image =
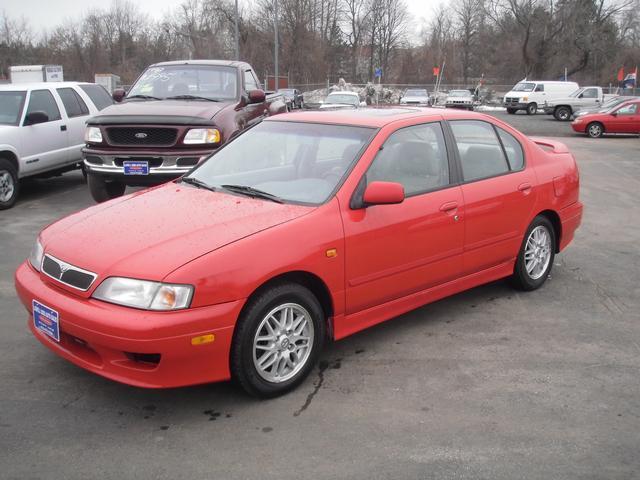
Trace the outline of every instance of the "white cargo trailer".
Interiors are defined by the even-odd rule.
[[[27,65],[23,66],[11,66],[10,69],[11,84],[18,84],[42,82],[61,82],[64,80],[63,75],[63,67],[59,65]]]
[[[111,94],[112,94],[115,89],[120,88],[121,84],[121,80],[120,76],[114,74],[102,73],[98,73],[94,75],[95,83],[101,85]]]

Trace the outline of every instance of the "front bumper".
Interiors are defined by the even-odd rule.
[[[452,102],[448,102],[444,104],[446,108],[454,108],[469,109],[473,109],[473,103],[462,103]]]
[[[155,388],[175,387],[226,380],[230,378],[229,357],[234,326],[243,304],[241,300],[215,305],[172,312],[153,312],[118,306],[96,300],[79,298],[61,290],[43,279],[28,263],[24,262],[15,272],[15,284],[19,297],[29,313],[29,328],[37,339],[56,354],[87,370],[113,380],[138,387]],[[34,328],[32,313],[32,303],[34,299],[59,312],[60,342],[54,340]],[[192,345],[192,338],[213,333],[215,340],[210,343]]]
[[[587,124],[586,122],[580,121],[576,119],[571,122],[571,126],[574,131],[578,133],[585,133]],[[580,118],[579,116],[578,119]]]

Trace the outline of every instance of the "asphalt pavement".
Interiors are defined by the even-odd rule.
[[[574,153],[580,166],[585,216],[573,244],[556,258],[551,277],[542,289],[529,293],[516,292],[500,280],[419,309],[331,345],[325,350],[320,364],[296,391],[277,399],[259,402],[228,383],[168,390],[145,390],[121,385],[82,370],[49,352],[27,331],[27,314],[14,292],[12,272],[28,254],[38,231],[51,221],[93,203],[78,172],[52,179],[28,182],[15,208],[0,213],[0,478],[5,479],[314,479],[627,479],[640,477],[640,236],[638,192],[640,188],[640,140],[636,138],[589,139],[571,135],[563,139]],[[528,122],[529,134],[550,136],[570,126],[541,117],[503,115],[507,121]]]

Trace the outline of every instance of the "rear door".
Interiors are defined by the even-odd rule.
[[[31,174],[52,169],[64,165],[67,161],[68,136],[66,115],[63,115],[61,106],[49,89],[35,89],[30,92],[22,123],[21,132],[23,139],[23,173]],[[28,113],[38,111],[46,113],[49,119],[47,122],[29,126],[27,119]]]
[[[70,161],[74,159],[78,160],[82,157],[81,150],[84,144],[84,135],[86,122],[90,115],[89,108],[84,100],[74,88],[70,87],[62,87],[56,89],[62,103],[64,110],[68,119],[67,124],[69,156]]]
[[[617,133],[640,133],[640,126],[639,103],[631,103],[619,108],[616,112],[616,116],[612,117],[617,126]]]
[[[516,257],[522,240],[523,233],[531,216],[535,201],[535,189],[536,179],[532,168],[527,168],[522,146],[514,135],[486,121],[474,120],[459,120],[449,122],[456,144],[461,167],[462,189],[465,206],[465,236],[463,262],[463,275],[467,275],[499,265]]]

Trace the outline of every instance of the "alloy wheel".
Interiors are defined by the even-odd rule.
[[[533,229],[527,239],[524,256],[525,266],[527,274],[532,280],[536,280],[543,276],[549,265],[551,257],[551,236],[546,227],[541,225]]]
[[[10,172],[6,170],[0,170],[0,202],[8,202],[12,198],[15,191],[15,186],[14,179]]]

